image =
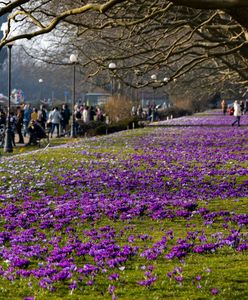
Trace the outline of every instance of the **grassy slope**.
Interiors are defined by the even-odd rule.
[[[247,253],[238,253],[229,248],[225,247],[216,253],[203,255],[191,254],[181,263],[177,259],[172,261],[163,259],[163,254],[154,262],[150,263],[155,266],[154,272],[159,278],[152,287],[146,288],[137,285],[137,281],[142,280],[141,266],[148,264],[144,258],[136,257],[125,264],[125,270],[116,272],[121,274],[121,279],[113,284],[117,287],[116,292],[119,299],[221,299],[247,299],[248,283],[247,276],[248,272]],[[109,284],[104,274],[96,277],[96,283],[91,287],[82,283],[80,287],[71,293],[62,283],[58,283],[56,292],[52,293],[48,291],[41,289],[35,279],[25,279],[9,281],[0,277],[0,299],[22,299],[28,296],[35,296],[35,299],[111,299],[110,295],[106,292]],[[153,242],[145,241],[140,241],[136,243],[143,248],[153,243],[163,235],[165,230],[173,229],[176,238],[185,238],[188,230],[200,230],[204,229],[209,236],[215,232],[223,231],[223,222],[219,221],[206,229],[201,220],[196,216],[189,221],[180,219],[168,220],[158,220],[154,221],[146,217],[127,221],[113,221],[102,219],[94,224],[95,229],[107,225],[113,226],[118,232],[126,226],[135,226],[131,234],[136,236],[147,232],[153,238]],[[60,168],[60,158],[68,159],[75,154],[74,149],[57,149],[47,152],[40,152],[24,158],[28,160],[38,159],[41,164],[49,165],[50,161],[54,160],[53,168]],[[217,212],[223,208],[240,213],[247,213],[247,198],[243,198],[238,201],[234,199],[226,199],[222,201],[213,198],[208,208],[212,211]],[[133,152],[125,143],[125,150],[122,138],[108,148],[93,140],[87,140],[87,148],[96,147],[99,153],[119,153],[119,158],[125,158]],[[183,282],[179,283],[169,278],[166,274],[178,266],[182,267]],[[129,232],[125,232],[119,238],[120,244],[126,242]],[[220,293],[215,296],[211,295],[210,289],[217,287]],[[54,194],[54,185],[47,187],[47,194]],[[78,232],[86,228],[79,224],[73,224]],[[143,134],[141,130],[130,134],[131,138]],[[203,276],[198,284],[195,279],[197,275]],[[58,189],[58,194],[63,194],[63,189]],[[26,148],[19,151],[26,152]],[[67,168],[71,168],[70,163]]]

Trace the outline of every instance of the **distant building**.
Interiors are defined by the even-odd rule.
[[[106,104],[109,99],[111,95],[107,93],[86,93],[84,99],[84,103],[89,106],[94,106],[98,105],[100,106]]]

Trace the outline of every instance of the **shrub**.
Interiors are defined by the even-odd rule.
[[[187,115],[191,115],[192,113],[192,111],[187,109],[180,108],[175,106],[168,108],[165,110],[158,111],[158,117],[160,120],[164,120],[167,119],[168,116],[170,118],[172,115],[174,119],[175,118],[176,118]]]
[[[105,122],[101,121],[90,121],[89,123],[85,123],[81,120],[78,121],[79,126],[78,133],[79,136],[83,136],[86,134],[91,136],[98,135],[106,133],[106,126]]]
[[[117,122],[123,120],[129,119],[131,115],[132,105],[133,107],[133,101],[130,99],[126,97],[120,96],[114,96],[110,98],[110,99],[106,104],[104,108],[104,110],[109,118],[110,122]]]
[[[86,136],[91,136],[102,135],[108,133],[112,133],[124,130],[135,128],[142,127],[137,118],[128,118],[130,119],[126,119],[116,122],[114,122],[108,125],[104,122],[100,121],[92,121],[88,123],[87,124],[82,121],[78,121],[79,125],[78,135],[81,136],[88,135]]]

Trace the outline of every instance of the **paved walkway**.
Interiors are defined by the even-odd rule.
[[[28,143],[29,139],[29,136],[24,137],[24,143],[18,144],[19,138],[19,137],[16,133],[15,136],[15,140],[16,146],[20,146],[18,145],[23,146]]]

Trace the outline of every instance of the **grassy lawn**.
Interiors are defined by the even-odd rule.
[[[121,132],[107,136],[79,139],[53,139],[49,148],[15,148],[13,154],[3,154],[0,163],[0,299],[174,299],[246,299],[248,287],[247,240],[247,200],[248,167],[247,158],[248,129],[244,128],[233,134],[230,142],[230,128],[188,128],[148,128]]]

